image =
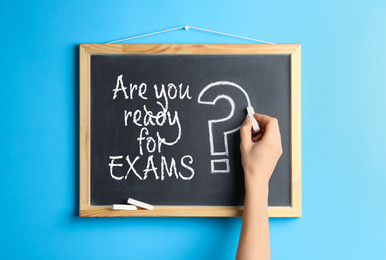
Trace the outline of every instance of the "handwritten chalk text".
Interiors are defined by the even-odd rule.
[[[163,145],[171,147],[177,144],[182,135],[182,128],[179,116],[178,111],[171,111],[169,103],[175,100],[184,100],[188,101],[192,99],[189,89],[189,85],[169,83],[157,85],[155,83],[153,87],[154,93],[148,93],[149,89],[147,83],[130,83],[125,85],[123,81],[123,73],[117,77],[115,87],[113,90],[112,100],[129,100],[144,101],[153,96],[157,105],[156,110],[152,110],[144,103],[141,108],[132,111],[125,109],[123,112],[123,125],[126,127],[136,127],[140,128],[138,137],[136,139],[139,155],[134,156],[130,155],[119,155],[109,156],[109,165],[111,179],[118,180],[127,179],[131,172],[140,180],[145,180],[150,176],[154,176],[154,179],[163,181],[166,176],[184,180],[190,180],[194,177],[193,158],[191,155],[185,155],[181,159],[176,161],[173,157],[168,160],[165,156],[161,154]],[[166,125],[168,134],[175,133],[175,137],[168,141],[164,136],[162,130]],[[126,172],[117,171],[116,168],[122,168],[125,162],[129,167]],[[139,165],[146,165],[145,169],[138,169]],[[156,132],[152,127],[157,127]],[[159,157],[161,159],[155,161]]]

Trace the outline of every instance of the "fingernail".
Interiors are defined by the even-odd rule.
[[[250,119],[251,121],[250,117],[247,117],[245,121],[246,124],[249,123]]]

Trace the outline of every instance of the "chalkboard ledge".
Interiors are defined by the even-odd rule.
[[[112,206],[91,206],[80,210],[80,216],[83,217],[155,217],[153,216],[162,217],[241,217],[243,214],[243,207],[230,207],[220,206],[216,207],[210,206],[155,206],[153,210],[138,209],[134,211],[124,210],[112,210]],[[301,211],[291,207],[279,207],[269,206],[269,217],[301,217]]]

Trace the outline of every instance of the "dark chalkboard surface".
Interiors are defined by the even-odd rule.
[[[283,154],[270,181],[269,206],[292,208],[291,127],[291,53],[275,54],[247,54],[229,53],[219,54],[181,53],[177,54],[163,53],[134,53],[119,54],[109,53],[91,53],[89,57],[89,124],[90,128],[89,151],[89,206],[108,206],[125,203],[129,197],[157,206],[217,206],[234,207],[243,206],[244,196],[244,182],[239,149],[240,141],[239,128],[243,123],[247,114],[245,109],[249,104],[258,112],[278,118],[282,136]]]

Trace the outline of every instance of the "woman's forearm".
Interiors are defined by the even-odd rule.
[[[236,258],[237,260],[250,259],[270,259],[270,246],[269,231],[268,208],[268,187],[264,188],[253,188],[251,187],[246,190],[243,216],[241,234]]]

